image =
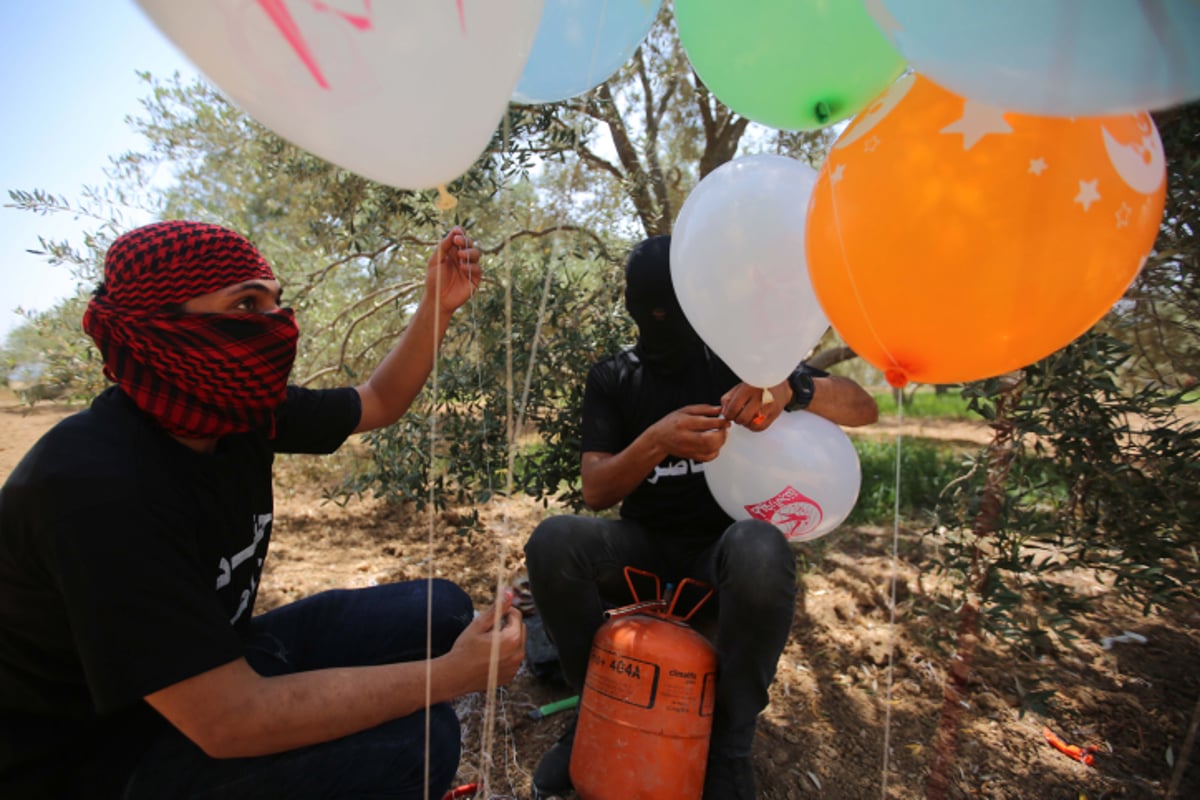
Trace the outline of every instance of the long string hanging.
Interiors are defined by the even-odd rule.
[[[481,736],[481,787],[486,798],[490,793],[490,775],[495,726],[501,617],[499,599],[506,583],[505,566],[507,558],[507,535],[510,523],[507,502],[502,504],[499,546],[497,557],[496,603],[485,706],[483,730]],[[507,240],[503,244],[501,257],[504,271],[505,309],[505,348],[506,358],[505,381],[505,412],[507,461],[505,497],[512,498],[515,432],[513,428],[512,266]],[[506,113],[502,125],[503,152],[508,152],[511,130],[510,118]],[[508,206],[510,193],[505,192],[505,205]]]
[[[505,495],[511,499],[515,490],[513,483],[515,470],[516,441],[518,432],[523,428],[540,341],[540,335],[544,326],[554,274],[553,268],[547,267],[538,313],[531,341],[521,398],[514,412],[512,401],[514,393],[512,335],[512,272],[510,259],[505,246],[506,284],[506,384],[508,439],[508,457]],[[483,738],[483,759],[485,764],[490,765],[490,756],[494,735],[495,713],[491,697],[495,690],[495,666],[498,659],[497,640],[493,652],[493,672],[489,686],[489,713],[485,717],[485,730]],[[497,592],[502,591],[505,577],[504,568],[507,557],[507,537],[501,537],[501,548],[498,558],[499,566]],[[508,516],[505,510],[502,527],[508,531]],[[552,262],[559,263],[557,240],[555,243],[555,257]],[[485,789],[488,785],[486,769],[482,785]]]
[[[425,670],[425,748],[423,792],[425,800],[429,800],[431,733],[432,679],[432,634],[433,626],[432,603],[435,562],[434,540],[435,482],[432,473],[435,467],[439,432],[438,402],[439,398],[439,380],[438,359],[439,345],[437,333],[440,329],[442,271],[439,262],[435,271],[433,335],[431,339],[431,399],[429,453],[429,471],[427,509],[427,560],[428,568],[426,586],[426,647]]]
[[[537,317],[535,322],[521,396],[514,415],[512,400],[514,393],[514,379],[512,337],[512,271],[507,240],[503,246],[505,270],[506,368],[506,415],[508,452],[505,495],[511,498],[514,492],[515,459],[517,434],[524,426],[541,337],[545,324],[555,271],[553,265],[562,263],[561,244],[556,236],[552,241],[553,254],[545,273]],[[481,745],[482,775],[481,787],[486,793],[489,787],[488,772],[491,762],[491,749],[494,739],[495,714],[492,699],[495,688],[495,666],[498,660],[498,651],[493,650],[493,672],[489,684],[489,699]],[[501,537],[497,593],[503,590],[504,570],[507,553],[506,537]],[[576,160],[571,185],[578,179],[582,161]],[[508,520],[506,510],[502,519],[503,527],[507,530]],[[505,143],[509,132],[507,117],[504,126]],[[482,367],[480,363],[479,380],[482,395]],[[488,477],[489,496],[492,489],[490,471]],[[510,209],[504,216],[515,221]],[[576,136],[582,138],[582,132],[577,125]]]
[[[484,722],[481,738],[481,785],[486,797],[489,793],[496,711],[496,694],[498,683],[498,669],[500,638],[500,607],[498,601],[496,606],[485,703]],[[512,354],[511,331],[511,266],[506,246],[502,258],[505,270],[506,370],[505,401],[506,436],[508,453],[508,474],[506,478],[505,497],[512,497],[513,430],[512,423]],[[510,522],[506,503],[501,506],[501,534],[498,538],[496,596],[498,600],[504,590],[507,553],[507,533]]]
[[[898,399],[897,404],[898,427],[896,437],[896,456],[895,465],[893,523],[890,563],[890,585],[888,639],[888,655],[885,700],[885,720],[881,774],[881,799],[887,800],[894,679],[895,634],[896,630],[900,506],[902,485],[902,453],[904,414],[904,391],[900,389],[896,391]]]
[[[891,714],[894,671],[895,629],[899,528],[899,505],[901,489],[901,474],[900,465],[902,434],[901,427],[897,432],[897,456],[895,478],[895,493],[893,523],[893,538],[891,552],[887,685],[885,700],[885,722],[883,752],[881,766],[881,796],[886,800],[888,780],[891,730]],[[831,196],[835,227],[838,237],[840,254],[852,289],[856,297],[861,301],[860,290],[849,266],[839,218],[836,197]],[[897,363],[888,346],[872,325],[869,330],[891,363]],[[898,412],[900,425],[903,426],[903,390],[898,392]],[[893,377],[903,377],[903,373],[896,369],[888,371],[886,376],[890,383]],[[835,182],[829,182],[830,195],[836,194]]]
[[[479,400],[483,405],[480,412],[482,470],[485,477],[486,493],[489,503],[494,496],[494,484],[491,467],[489,431],[486,404],[486,390],[484,380],[484,359],[479,318],[478,299],[473,291],[470,300],[470,335],[472,356],[476,367],[476,383]],[[490,656],[489,669],[489,681],[486,693],[485,704],[490,710],[497,684],[499,618],[493,620],[494,629],[497,633]],[[481,735],[481,760],[480,771],[483,776],[480,785],[486,792],[489,784],[488,769],[491,762],[492,735],[489,731]],[[501,553],[499,557],[499,565],[502,573],[505,556]],[[482,248],[477,241],[475,246],[480,248],[482,257]],[[500,587],[496,593],[498,600]]]
[[[556,237],[553,241],[553,256],[544,276],[543,289],[538,314],[530,347],[530,355],[523,386],[521,399],[518,408],[516,430],[522,430],[528,405],[528,399],[531,391],[532,379],[537,355],[540,344],[540,333],[542,329],[553,283],[554,272],[553,265],[561,263],[560,245]]]

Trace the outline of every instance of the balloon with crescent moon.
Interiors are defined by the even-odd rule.
[[[916,79],[916,74],[909,72],[899,78],[892,87],[864,109],[836,141],[833,147],[844,148],[858,141],[892,110],[908,93]]]
[[[1034,362],[1069,343],[1097,322],[1129,286],[1151,248],[1161,221],[1166,186],[1162,144],[1147,113],[1072,119],[1021,115],[954,94],[918,74],[899,82],[847,126],[823,165],[811,196],[806,233],[809,272],[817,297],[832,326],[858,354],[884,372],[890,383],[956,383],[999,375]]]
[[[1131,189],[1144,194],[1149,194],[1157,190],[1165,178],[1165,157],[1160,139],[1152,124],[1147,120],[1145,126],[1145,133],[1139,142],[1128,144],[1119,143],[1105,126],[1101,126],[1106,152],[1112,165],[1119,175]]]

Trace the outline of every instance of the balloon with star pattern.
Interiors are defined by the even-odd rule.
[[[1027,365],[1072,342],[1104,316],[1134,279],[1152,247],[1163,212],[1166,183],[1164,154],[1157,130],[1147,113],[1072,119],[1011,113],[956,94],[910,72],[861,112],[841,134],[822,167],[810,200],[806,234],[807,261],[815,293],[832,326],[861,357],[883,371],[891,385],[953,383],[993,377]]]

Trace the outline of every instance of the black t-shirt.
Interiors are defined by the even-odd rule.
[[[595,364],[588,374],[583,403],[582,451],[619,453],[659,419],[689,404],[719,405],[721,396],[741,381],[725,363],[705,348],[689,369],[666,376],[644,364],[634,347]],[[669,454],[621,503],[621,516],[660,530],[706,538],[716,538],[732,521],[709,492],[704,473],[706,464]],[[817,377],[828,373],[801,364],[797,370]]]
[[[354,389],[315,391],[291,387],[278,415],[275,440],[257,432],[222,437],[214,454],[198,454],[170,437],[117,388],[107,390],[87,409],[59,423],[30,450],[0,490],[0,796],[102,796],[120,784],[158,726],[167,724],[141,700],[146,695],[240,657],[269,541],[273,511],[271,468],[275,452],[332,453],[360,420],[360,401]]]

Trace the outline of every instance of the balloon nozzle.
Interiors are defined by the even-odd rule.
[[[435,208],[440,211],[448,211],[454,209],[458,203],[458,199],[448,192],[444,184],[437,187],[438,195],[434,202]]]
[[[894,367],[886,370],[884,376],[888,384],[894,388],[901,389],[908,384],[908,378],[906,373],[902,368]]]
[[[823,125],[827,123],[832,116],[832,111],[830,105],[824,101],[818,101],[814,107],[813,112],[817,122]]]

